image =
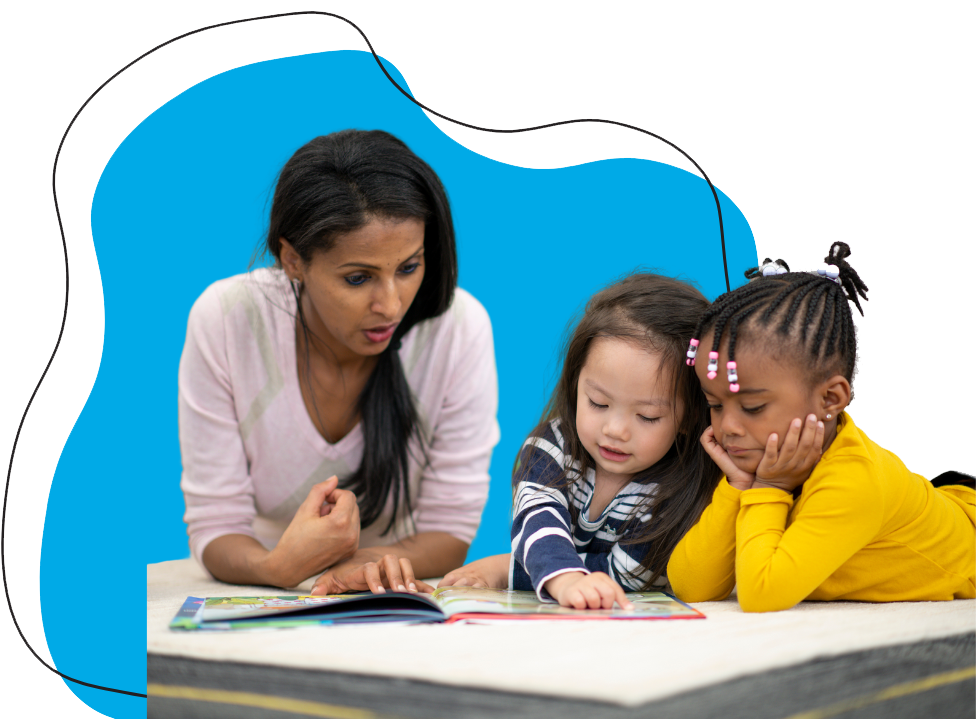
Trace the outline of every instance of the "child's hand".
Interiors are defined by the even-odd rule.
[[[755,475],[745,472],[737,467],[726,451],[715,438],[713,429],[710,425],[701,436],[700,440],[706,452],[726,476],[730,486],[740,490],[745,490],[751,487],[755,479]]]
[[[501,554],[482,558],[450,572],[438,583],[438,587],[453,586],[469,586],[474,587],[508,589],[508,570],[511,554]]]
[[[818,421],[816,415],[810,414],[804,422],[798,418],[792,421],[782,447],[777,450],[778,436],[774,433],[769,436],[765,453],[758,467],[753,488],[772,487],[791,492],[806,480],[822,455],[825,429],[823,422]]]
[[[544,586],[553,598],[562,606],[580,609],[611,609],[615,601],[623,609],[633,609],[633,605],[626,597],[622,588],[607,574],[600,572],[585,574],[581,572],[572,572],[559,575],[547,581]]]

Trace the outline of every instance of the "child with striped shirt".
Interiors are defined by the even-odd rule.
[[[721,474],[697,440],[708,425],[708,413],[696,376],[681,371],[685,351],[699,318],[709,304],[700,292],[684,282],[652,274],[633,274],[592,297],[567,344],[562,373],[543,419],[522,446],[514,470],[515,499],[511,554],[488,557],[448,574],[440,585],[504,586],[534,590],[541,600],[581,609],[631,605],[623,593],[662,585],[670,552],[705,508]]]

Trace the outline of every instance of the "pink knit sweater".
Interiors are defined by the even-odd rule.
[[[197,300],[190,312],[186,341],[179,368],[179,427],[183,470],[182,481],[191,551],[201,565],[204,547],[215,538],[228,534],[250,534],[269,549],[275,545],[312,486],[335,474],[342,480],[358,468],[364,448],[360,424],[334,445],[320,436],[307,413],[298,383],[295,338],[295,300],[281,271],[262,269],[213,283]],[[415,326],[405,335],[399,352],[428,443],[429,466],[412,461],[409,481],[414,507],[411,519],[401,507],[392,534],[380,537],[394,510],[391,501],[378,521],[361,531],[360,548],[382,544],[419,532],[445,531],[469,543],[475,535],[488,492],[490,455],[500,436],[497,421],[497,382],[490,322],[484,307],[464,290],[457,289],[452,306],[443,315]]]

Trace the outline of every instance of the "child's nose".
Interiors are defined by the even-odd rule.
[[[629,440],[629,433],[627,423],[624,418],[614,415],[609,417],[604,429],[604,433],[609,437],[623,441]]]

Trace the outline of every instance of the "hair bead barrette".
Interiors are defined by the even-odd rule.
[[[717,377],[718,361],[719,354],[715,351],[711,351],[709,354],[709,360],[707,368],[707,375],[708,379],[713,379]]]
[[[738,392],[740,388],[738,382],[737,371],[736,373],[737,365],[735,361],[728,361],[727,365],[729,388],[731,392],[736,393]]]
[[[692,338],[690,342],[689,348],[686,354],[687,358],[685,363],[689,366],[694,366],[697,353],[698,347],[700,343],[698,339]]]
[[[771,276],[789,273],[789,268],[783,260],[779,260],[771,261],[767,260],[760,268],[760,274],[763,276]]]
[[[838,284],[841,284],[839,277],[839,269],[836,265],[830,264],[826,264],[817,270],[818,274],[831,280]]]

